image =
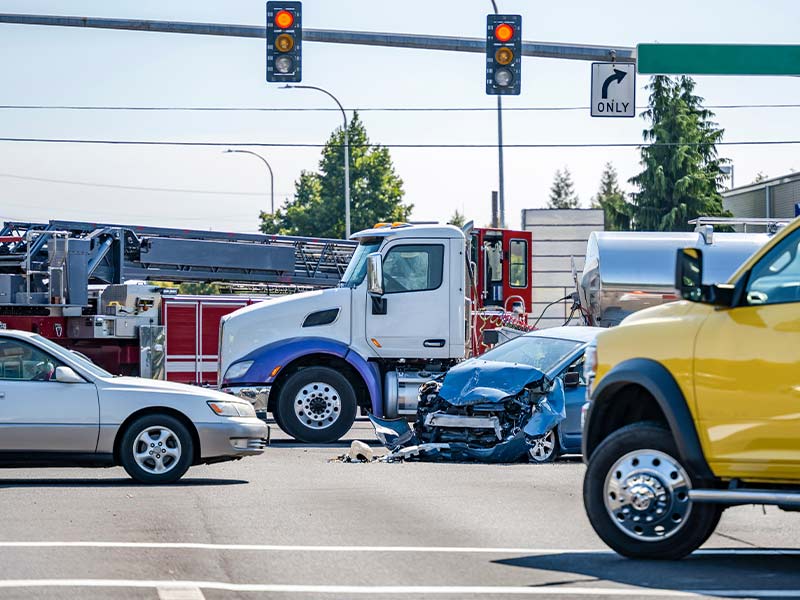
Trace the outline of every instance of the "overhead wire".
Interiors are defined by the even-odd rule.
[[[345,144],[323,143],[273,142],[235,142],[142,140],[126,140],[58,138],[12,137],[0,137],[1,142],[113,145],[148,146],[203,147],[263,147],[286,148],[312,148],[343,147]],[[552,149],[607,148],[639,148],[705,145],[705,142],[609,142],[607,143],[506,143],[502,146],[507,149]],[[403,149],[477,149],[498,148],[498,143],[378,143],[354,144],[350,143],[349,148],[379,147]],[[787,139],[785,140],[748,140],[715,142],[715,146],[753,146],[776,145],[800,145],[800,139]]]
[[[116,189],[138,191],[146,191],[176,193],[184,193],[204,195],[254,196],[264,196],[266,192],[242,192],[215,190],[203,190],[191,189],[137,186],[113,184],[109,184],[98,182],[92,182],[58,179],[29,176],[25,176],[9,173],[0,173],[0,178],[8,178],[18,180],[49,183]],[[285,192],[276,194],[282,196]]]
[[[8,105],[0,105],[0,110],[59,110],[82,111],[97,111],[190,112],[340,112],[340,108],[330,107],[220,107],[198,106],[155,106],[67,105]],[[372,112],[495,112],[497,107],[471,106],[457,106],[381,107],[347,107],[345,111]],[[729,104],[707,105],[703,108],[715,110],[758,109],[777,109],[800,108],[800,103],[755,103],[753,104]],[[504,106],[503,111],[508,112],[588,111],[590,106]],[[637,106],[636,110],[645,110],[648,106]]]

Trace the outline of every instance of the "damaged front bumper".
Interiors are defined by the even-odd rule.
[[[552,382],[539,370],[523,365],[471,360],[451,370],[442,384],[431,382],[423,385],[420,391],[417,419],[413,426],[403,419],[383,419],[369,415],[377,437],[392,453],[384,458],[389,461],[409,459],[496,462],[514,462],[526,455],[532,442],[551,431],[565,418],[565,401],[563,384],[559,378]]]

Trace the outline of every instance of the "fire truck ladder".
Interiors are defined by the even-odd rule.
[[[182,282],[215,282],[235,284],[283,284],[314,288],[331,287],[340,280],[356,247],[354,242],[321,238],[233,233],[66,221],[43,223],[6,222],[0,231],[0,304],[10,303],[2,296],[4,276],[12,304],[24,285],[28,295],[25,304],[42,302],[31,300],[31,277],[34,272],[39,278],[39,287],[46,285],[48,289],[37,290],[49,298],[64,297],[68,304],[84,304],[88,284],[116,284],[134,280]],[[66,282],[66,293],[54,294],[50,285],[57,280]],[[64,271],[53,272],[56,264]]]

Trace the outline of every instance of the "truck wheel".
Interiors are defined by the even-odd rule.
[[[326,367],[311,367],[302,369],[291,375],[282,387],[276,406],[276,421],[283,430],[297,440],[308,443],[327,443],[337,441],[351,429],[356,415],[356,396],[352,385],[344,376],[334,369]]]
[[[134,421],[124,432],[120,442],[119,451],[120,463],[131,477],[137,481],[150,484],[163,484],[172,483],[181,478],[192,464],[194,453],[192,437],[185,425],[172,416],[160,414],[145,415]]]
[[[706,541],[718,524],[722,509],[716,505],[692,503],[687,494],[693,486],[692,480],[677,458],[679,454],[672,435],[668,430],[650,423],[636,423],[616,431],[600,444],[591,457],[585,475],[583,493],[585,509],[592,526],[601,539],[619,554],[632,558],[659,559],[679,559],[691,553]]]

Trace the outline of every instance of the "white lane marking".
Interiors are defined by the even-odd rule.
[[[49,587],[72,588],[153,588],[166,590],[194,588],[235,592],[280,593],[286,594],[379,595],[387,594],[428,596],[433,595],[463,595],[576,596],[698,598],[706,596],[723,596],[731,598],[765,597],[770,598],[790,598],[800,596],[800,590],[673,590],[632,587],[620,588],[568,586],[555,587],[551,586],[534,587],[520,586],[396,586],[320,585],[240,584],[212,581],[176,581],[77,579],[40,579],[36,580],[12,580],[0,581],[0,589],[17,588],[45,588]]]
[[[202,592],[198,587],[190,586],[186,586],[166,587],[162,585],[157,587],[157,591],[159,600],[206,600]]]
[[[115,548],[138,549],[178,549],[224,551],[295,552],[409,553],[447,553],[553,555],[574,554],[615,554],[611,549],[591,549],[488,547],[395,546],[293,545],[196,543],[192,542],[123,542],[101,541],[0,541],[0,548]],[[695,551],[692,555],[734,555],[757,556],[800,556],[800,549],[765,549],[749,548],[712,548]]]

